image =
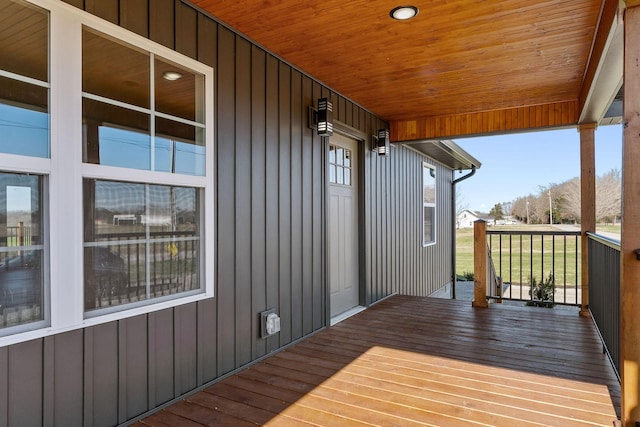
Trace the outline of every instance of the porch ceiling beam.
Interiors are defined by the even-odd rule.
[[[604,116],[612,101],[622,85],[623,61],[623,28],[621,16],[621,12],[625,7],[620,0],[603,0],[597,27],[583,79],[579,101],[580,105],[580,114],[579,123],[599,123]]]
[[[449,115],[412,120],[398,120],[390,122],[390,137],[392,142],[438,139],[451,139],[457,137],[487,134],[514,133],[514,132],[557,127],[574,126],[577,122],[579,116],[578,101],[573,99],[568,101],[537,105],[453,115]]]

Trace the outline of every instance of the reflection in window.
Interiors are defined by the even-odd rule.
[[[200,268],[201,241],[200,236],[200,216],[201,190],[193,188],[84,179],[85,243],[84,257],[85,267],[85,309],[89,311],[187,293],[198,293],[202,291]]]
[[[85,28],[83,32],[83,116],[84,134],[83,161],[88,163],[199,176],[205,176],[204,76],[148,53]],[[154,67],[149,64],[152,58]],[[150,97],[151,90],[155,96]]]
[[[426,245],[435,242],[435,231],[436,209],[436,168],[425,163],[423,165],[423,244]]]
[[[39,176],[8,173],[0,173],[0,336],[3,329],[44,320],[45,316],[44,296],[44,277],[45,265],[43,253],[42,212],[42,194],[43,178]]]
[[[0,28],[9,29],[0,35],[0,72],[5,73],[0,78],[0,153],[49,158],[49,129],[48,36],[49,28],[47,12],[28,4],[11,0],[0,0]]]
[[[352,185],[352,170],[351,159],[352,155],[351,150],[343,148],[330,144],[329,149],[329,183],[334,184],[346,185],[348,186]]]

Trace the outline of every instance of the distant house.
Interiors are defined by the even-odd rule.
[[[491,224],[495,223],[495,218],[486,213],[484,213],[468,210],[464,210],[457,214],[456,225],[457,229],[464,228],[472,228],[474,222],[480,219],[484,220]]]

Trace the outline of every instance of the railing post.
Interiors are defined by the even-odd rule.
[[[474,300],[471,305],[474,307],[488,307],[487,296],[487,260],[488,262],[487,251],[486,222],[483,220],[478,220],[474,222]]]

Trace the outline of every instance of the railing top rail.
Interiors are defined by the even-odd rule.
[[[596,233],[587,232],[587,234],[588,238],[595,241],[605,245],[613,249],[620,250],[620,241],[606,236],[600,235]]]
[[[485,234],[502,235],[546,235],[569,236],[580,236],[582,232],[578,231],[554,231],[516,230],[487,230]]]

